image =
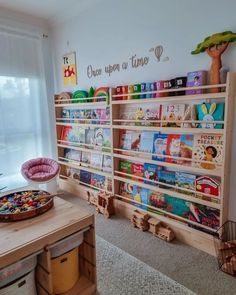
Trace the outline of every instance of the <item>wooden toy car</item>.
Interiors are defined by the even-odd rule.
[[[175,238],[175,236],[172,230],[166,225],[161,222],[157,219],[153,217],[152,217],[148,220],[149,226],[149,231],[159,238],[166,241],[170,242],[171,241]]]
[[[98,192],[96,203],[96,209],[97,213],[102,213],[106,218],[110,218],[111,215],[115,214],[114,201],[113,203],[114,197],[115,196],[111,196],[113,195],[104,192],[100,192],[99,194]]]
[[[151,217],[147,214],[145,214],[137,210],[134,210],[131,220],[131,221],[133,224],[133,226],[138,228],[142,230],[143,231],[145,231],[149,229],[148,219]]]

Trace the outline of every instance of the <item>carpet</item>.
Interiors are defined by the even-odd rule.
[[[144,263],[115,246],[97,236],[96,238],[97,264],[97,274],[98,290],[97,294],[102,295],[155,295],[194,295],[194,293],[183,286]]]

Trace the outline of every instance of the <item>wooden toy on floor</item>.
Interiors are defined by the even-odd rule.
[[[166,241],[170,242],[171,241],[175,238],[175,236],[172,230],[166,225],[165,225],[157,219],[153,217],[152,217],[148,220],[149,226],[149,231],[159,238]]]
[[[105,192],[99,192],[97,196],[96,209],[97,213],[102,213],[106,218],[110,218],[111,215],[115,214],[114,201],[114,196]]]
[[[149,230],[147,229],[149,228],[148,219],[151,217],[147,214],[145,214],[137,210],[134,210],[131,221],[133,223],[134,227],[136,227],[142,230],[143,231]]]

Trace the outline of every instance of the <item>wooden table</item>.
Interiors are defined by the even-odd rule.
[[[78,231],[88,228],[84,235],[84,241],[80,247],[80,260],[79,260],[81,276],[75,287],[65,294],[93,294],[96,289],[96,265],[95,244],[94,215],[88,213],[79,207],[55,196],[54,201],[54,207],[44,214],[34,218],[22,221],[14,222],[0,222],[0,269],[25,257],[43,249],[48,245],[52,244]],[[39,282],[38,289],[39,294],[53,294],[52,287],[50,259],[50,251],[45,251],[39,255],[35,281]],[[46,283],[41,281],[41,276]]]

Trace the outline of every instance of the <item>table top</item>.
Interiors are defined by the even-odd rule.
[[[64,200],[58,197],[54,197],[54,207],[45,213],[36,217],[27,220],[11,222],[0,222],[0,269],[18,260],[42,249],[47,245],[55,242],[73,233],[93,224],[94,220],[93,214],[86,212],[78,206]]]

